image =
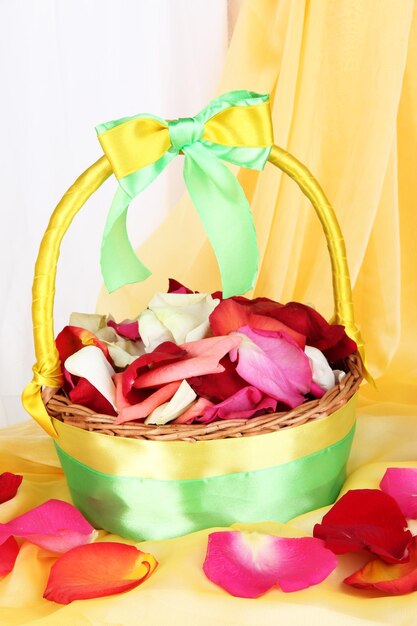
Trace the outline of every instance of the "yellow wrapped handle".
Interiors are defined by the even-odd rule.
[[[80,176],[63,197],[53,213],[41,243],[36,263],[32,294],[32,308],[33,328],[36,363],[33,369],[34,375],[32,382],[28,384],[22,395],[23,404],[28,413],[54,438],[56,434],[52,421],[45,408],[42,397],[42,388],[59,389],[63,383],[59,357],[54,338],[53,308],[54,302],[56,270],[59,257],[61,241],[76,214],[88,199],[112,173],[112,168],[106,156],[103,156]],[[335,310],[333,321],[344,325],[349,336],[356,341],[360,354],[364,358],[363,343],[358,330],[354,322],[351,287],[344,242],[340,228],[333,210],[319,184],[304,165],[283,149],[273,146],[268,160],[287,174],[295,181],[314,207],[323,227],[331,259]]]

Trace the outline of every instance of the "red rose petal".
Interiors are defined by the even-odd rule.
[[[406,530],[407,522],[398,505],[392,497],[378,490],[364,489],[349,491],[337,501],[323,519],[321,524],[317,524],[314,528],[314,536],[324,540],[327,547],[337,554],[364,549],[380,557],[385,561],[395,563],[407,558],[407,547],[411,539],[410,531]]]
[[[311,537],[293,538],[286,538],[263,534],[234,531],[210,533],[208,540],[207,554],[203,566],[203,571],[210,580],[234,596],[248,598],[255,598],[265,593],[273,586],[279,585],[283,591],[289,592],[306,588],[321,582],[336,568],[337,561],[333,554],[325,548],[322,542]]]
[[[23,476],[14,474],[9,472],[6,472],[0,475],[0,503],[6,502],[14,498],[23,479]]]
[[[401,595],[417,591],[417,537],[413,537],[412,541],[409,545],[409,559],[406,563],[388,564],[379,559],[372,560],[359,570],[344,580],[345,583],[354,587],[362,589],[372,589],[380,591],[390,595]]]
[[[0,547],[0,579],[2,578],[12,571],[19,551],[19,547],[14,537],[9,537]]]
[[[270,316],[262,314],[258,312],[262,305],[256,301],[239,302],[234,298],[230,298],[222,301],[214,310],[209,318],[212,331],[214,335],[226,335],[244,326],[250,326],[255,329],[277,331],[284,331],[290,336],[304,349],[305,343],[305,337],[280,321]],[[282,307],[282,304],[277,306]]]
[[[170,278],[169,281],[168,293],[190,294],[194,293],[194,292],[183,285],[179,282],[174,279]]]
[[[199,377],[189,378],[187,381],[197,394],[210,400],[216,402],[220,402],[230,397],[240,390],[247,386],[247,382],[240,377],[236,371],[236,364],[231,362],[228,355],[220,360],[220,365],[224,366],[224,371],[217,374],[210,374]]]
[[[157,563],[153,556],[142,552],[133,546],[114,542],[100,542],[74,548],[58,559],[52,567],[44,595],[46,599],[62,604],[68,604],[75,600],[108,596],[127,591],[137,586],[146,580],[157,567]]]
[[[72,403],[85,406],[97,413],[114,416],[117,415],[113,407],[103,395],[85,378],[79,378],[72,390],[67,391]],[[73,380],[77,378],[76,377],[72,377]]]
[[[56,338],[56,345],[62,365],[67,358],[84,347],[89,345],[93,345],[101,349],[108,360],[112,365],[112,363],[107,346],[102,342],[90,331],[80,327],[70,326],[66,326],[58,335]]]

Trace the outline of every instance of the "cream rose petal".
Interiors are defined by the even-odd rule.
[[[209,294],[189,294],[157,293],[152,299],[148,307],[172,334],[176,343],[180,344],[205,338],[209,333],[210,328],[209,323],[209,316],[221,300],[211,298],[213,297]]]
[[[143,341],[132,341],[118,335],[118,333],[112,328],[107,326],[97,331],[96,335],[101,341],[107,345],[111,357],[116,367],[125,368],[145,352]]]
[[[66,359],[64,366],[70,374],[87,379],[108,401],[116,411],[116,388],[112,378],[115,372],[101,350],[95,346],[86,346]]]
[[[101,329],[106,327],[107,318],[105,315],[95,314],[89,314],[74,312],[70,314],[69,325],[74,326],[86,329],[95,334]]]
[[[144,345],[145,352],[151,352],[162,343],[168,341],[174,342],[174,337],[170,331],[158,318],[153,311],[147,309],[140,314],[138,319],[139,331],[141,337]]]
[[[188,410],[197,398],[196,394],[187,382],[188,381],[183,380],[179,388],[170,401],[159,406],[145,419],[145,424],[163,425],[175,419]]]
[[[312,372],[312,378],[313,382],[323,389],[328,390],[332,388],[335,384],[335,376],[325,356],[319,349],[306,345],[304,351],[308,358]]]

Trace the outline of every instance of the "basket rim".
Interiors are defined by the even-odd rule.
[[[43,398],[45,406],[49,415],[69,425],[92,432],[113,436],[156,441],[198,441],[252,436],[265,434],[302,425],[326,417],[347,403],[356,393],[363,379],[363,365],[359,353],[354,353],[344,360],[346,374],[339,383],[326,392],[322,398],[308,401],[289,411],[268,414],[246,419],[219,420],[206,424],[170,424],[158,426],[135,422],[116,425],[114,416],[96,413],[88,408],[71,402],[62,389],[45,391]]]

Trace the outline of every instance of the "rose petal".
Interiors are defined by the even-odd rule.
[[[417,519],[417,468],[388,468],[383,477],[380,484],[380,489],[394,498],[398,504],[405,517],[409,519]]]
[[[146,352],[142,341],[132,341],[122,337],[112,328],[110,326],[106,326],[98,331],[97,332],[97,338],[107,346],[112,362],[116,367],[125,368],[137,358]]]
[[[137,359],[123,372],[122,383],[122,392],[127,401],[132,405],[144,400],[143,393],[133,388],[133,386],[137,378],[148,371],[150,366],[153,368],[171,361],[177,361],[181,359],[185,359],[187,355],[186,351],[171,342],[164,342],[157,347],[153,352],[145,354]]]
[[[172,334],[176,343],[181,344],[202,339],[206,337],[210,330],[209,320],[209,316],[218,304],[220,300],[214,300],[210,294],[198,293],[191,294],[175,293],[156,293],[147,307],[158,317],[158,319]]]
[[[206,409],[203,416],[195,421],[202,423],[209,423],[218,419],[247,419],[255,415],[274,411],[278,402],[273,398],[266,396],[256,388],[251,386],[247,386],[222,402]]]
[[[116,397],[114,384],[112,378],[115,374],[114,370],[98,347],[92,345],[83,348],[66,359],[64,366],[69,373],[76,376],[87,379],[116,410],[115,398]]]
[[[305,400],[304,395],[310,391],[312,375],[308,359],[304,352],[292,338],[280,332],[255,330],[246,326],[239,329],[239,332],[230,335],[244,337],[238,349],[238,364],[236,369],[239,375],[251,385],[262,391],[269,396],[283,402],[291,407],[297,406]]]
[[[2,578],[12,571],[19,551],[19,547],[14,537],[9,537],[4,543],[0,545],[0,579]]]
[[[123,322],[117,323],[114,320],[110,319],[107,321],[107,325],[114,329],[117,333],[119,335],[124,338],[134,342],[136,341],[140,341],[141,339],[138,326],[138,320],[124,320]]]
[[[150,424],[163,425],[175,419],[190,408],[196,398],[196,394],[184,379],[169,402],[161,405],[154,410],[145,421],[146,424]]]
[[[103,395],[85,378],[79,378],[75,385],[68,393],[71,400],[74,404],[85,406],[97,413],[107,415],[114,416],[118,414],[113,407]]]
[[[174,362],[168,362],[142,374],[135,380],[134,387],[138,389],[146,387],[156,387],[173,381],[182,380],[202,375],[218,373],[223,371],[223,367],[218,362],[229,352],[239,345],[241,338],[237,336],[229,336],[227,337],[214,337],[183,344],[179,347],[186,352],[187,358]]]
[[[146,580],[157,567],[157,563],[153,556],[142,552],[133,546],[114,542],[100,542],[75,548],[59,558],[52,566],[44,595],[46,599],[62,604],[68,604],[75,600],[108,596],[130,590]]]
[[[357,349],[356,343],[347,336],[343,326],[334,324],[329,324],[320,314],[311,307],[297,302],[290,302],[283,306],[274,309],[273,313],[269,313],[307,338],[307,344],[317,348],[321,350],[330,362],[335,362],[343,359]]]
[[[226,356],[220,360],[220,365],[224,366],[224,371],[217,374],[209,374],[204,376],[189,378],[188,381],[197,394],[215,402],[220,402],[230,397],[240,390],[247,386],[247,382],[236,373],[236,364],[231,362],[229,356]]]
[[[178,425],[178,423],[189,424],[193,422],[196,418],[202,416],[204,413],[205,409],[214,406],[212,402],[204,398],[198,398],[197,401],[192,404],[192,406],[188,409],[181,415],[172,422]]]
[[[56,346],[60,357],[61,363],[65,362],[67,358],[84,347],[91,345],[97,346],[101,350],[108,360],[110,360],[108,349],[106,345],[98,339],[94,333],[81,327],[67,326],[56,336]]]
[[[74,506],[66,502],[52,499],[36,507],[6,523],[0,525],[0,544],[11,536],[21,537],[36,545],[55,552],[64,552],[76,546],[90,542],[95,534],[94,529]]]
[[[349,491],[338,500],[323,518],[321,524],[316,524],[314,528],[314,536],[323,539],[327,547],[337,554],[363,549],[374,554],[391,563],[400,561],[407,556],[407,547],[411,539],[411,534],[409,530],[405,530],[407,523],[396,501],[390,496],[378,490],[367,489]]]
[[[364,589],[373,589],[381,591],[390,595],[400,595],[417,591],[417,537],[413,537],[412,541],[409,546],[409,561],[397,564],[388,564],[379,559],[372,560],[359,570],[344,580],[345,583],[354,587]]]
[[[5,472],[0,475],[0,504],[8,501],[14,498],[23,479],[23,475],[17,475],[9,472]]]
[[[174,338],[171,332],[157,317],[153,311],[147,309],[140,314],[138,321],[140,334],[145,347],[145,351],[149,353],[155,350],[160,345],[166,342],[174,342]]]
[[[143,401],[133,405],[127,405],[126,400],[121,398],[122,394],[120,393],[121,383],[116,383],[116,400],[119,410],[119,414],[116,420],[117,425],[134,420],[143,419],[150,415],[154,410],[171,399],[178,390],[181,384],[181,381],[176,381],[167,384],[152,393],[146,398]],[[117,374],[115,378],[116,380],[118,375]]]
[[[310,366],[312,370],[312,379],[321,389],[328,390],[335,386],[335,376],[326,358],[322,352],[316,348],[306,345],[304,350],[309,360]]]
[[[290,335],[303,349],[305,344],[305,337],[280,321],[268,316],[259,313],[259,302],[247,300],[239,303],[236,298],[228,298],[220,303],[210,315],[210,325],[214,335],[226,335],[235,330],[243,326],[250,326],[255,329],[279,331],[283,331]],[[283,306],[273,303],[280,307]]]
[[[207,553],[203,566],[204,572],[208,578],[234,596],[249,598],[256,598],[268,591],[272,586],[279,585],[286,592],[303,589],[322,582],[335,568],[338,562],[334,555],[324,547],[322,542],[311,537],[295,538],[286,538],[260,534],[234,531],[214,532],[209,535]]]
[[[194,292],[183,285],[179,282],[174,279],[170,278],[169,281],[168,293],[185,293],[189,294],[194,293]]]
[[[101,329],[105,327],[107,322],[107,318],[105,315],[97,314],[89,314],[76,312],[72,312],[70,316],[69,323],[70,327],[76,327],[88,330],[89,331],[94,334]]]

